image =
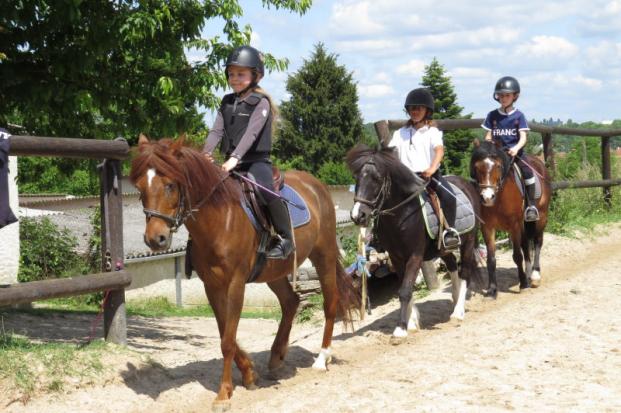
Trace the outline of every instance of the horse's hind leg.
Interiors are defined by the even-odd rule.
[[[325,323],[321,349],[319,354],[313,365],[313,369],[326,370],[326,364],[331,360],[331,348],[330,348],[337,311],[338,299],[336,272],[337,252],[336,244],[331,251],[323,251],[313,250],[309,257],[318,274],[323,296],[323,307],[325,319]],[[330,248],[325,249],[330,250]]]
[[[292,325],[300,300],[298,295],[294,292],[292,287],[287,278],[285,277],[267,283],[268,287],[274,292],[278,299],[282,310],[282,316],[276,336],[271,349],[271,354],[268,366],[269,370],[273,371],[281,367],[288,348],[289,338]]]
[[[531,283],[532,287],[537,287],[541,284],[540,263],[540,254],[543,243],[543,229],[539,230],[534,239],[534,245],[533,270],[531,274]]]

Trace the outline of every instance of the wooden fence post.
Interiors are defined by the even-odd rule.
[[[118,160],[106,159],[100,166],[101,180],[101,234],[102,256],[102,270],[106,272],[123,270],[124,266],[122,209],[121,164]],[[118,344],[125,345],[127,341],[125,298],[124,289],[108,290],[104,306],[104,336],[107,341]]]
[[[381,145],[382,146],[384,147],[388,145],[390,141],[390,136],[389,125],[387,121],[383,120],[384,121],[379,121],[374,124],[375,130]]]
[[[542,133],[543,146],[544,154],[544,159],[546,166],[548,169],[551,177],[555,177],[556,168],[555,163],[553,146],[552,135],[551,133]]]
[[[606,136],[601,138],[601,146],[602,168],[602,179],[607,180],[611,179],[611,170],[610,147],[610,137]],[[611,187],[606,185],[603,189],[604,196],[604,200],[608,207],[612,206],[611,205]]]

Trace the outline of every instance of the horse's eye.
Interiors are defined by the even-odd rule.
[[[168,196],[169,195],[173,192],[175,188],[175,184],[173,183],[169,183],[165,185],[165,192]]]

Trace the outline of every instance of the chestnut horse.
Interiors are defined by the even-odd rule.
[[[408,331],[419,329],[418,312],[413,302],[413,290],[416,277],[423,261],[440,256],[445,263],[451,275],[454,310],[450,317],[462,321],[465,315],[465,301],[467,288],[472,279],[478,281],[479,275],[475,255],[476,236],[478,229],[476,221],[471,229],[461,235],[460,255],[461,259],[461,269],[458,273],[457,261],[453,253],[438,249],[438,242],[429,236],[425,227],[424,212],[417,198],[427,184],[400,162],[393,148],[372,149],[364,145],[358,145],[347,153],[347,164],[355,177],[356,189],[351,217],[356,224],[367,227],[372,217],[377,217],[376,226],[380,244],[387,250],[401,282],[399,290],[400,310],[399,322],[393,333],[393,338],[398,340],[407,337]],[[468,198],[475,215],[479,214],[479,201],[476,192],[470,184],[461,177],[446,177],[450,182],[460,188]]]
[[[198,151],[183,145],[183,139],[151,141],[141,134],[136,156],[132,162],[130,178],[139,191],[146,216],[145,243],[154,251],[167,250],[171,244],[173,232],[184,223],[193,240],[191,254],[193,267],[204,284],[205,292],[216,317],[220,335],[223,358],[223,372],[214,408],[225,409],[229,406],[233,390],[232,365],[233,360],[241,372],[243,385],[248,388],[255,387],[256,374],[249,356],[236,342],[236,334],[243,304],[245,285],[256,260],[259,236],[241,204],[242,191],[239,182],[207,159]],[[296,190],[306,201],[311,215],[310,222],[295,230],[297,262],[301,263],[308,257],[316,268],[323,293],[325,322],[321,351],[313,364],[314,368],[325,370],[331,355],[331,341],[337,312],[351,324],[351,308],[359,308],[359,297],[341,265],[337,244],[335,210],[327,187],[308,173],[290,170],[285,176],[285,182]],[[281,366],[287,350],[291,327],[300,300],[286,277],[293,270],[294,254],[285,260],[269,260],[256,280],[265,283],[277,296],[282,309],[282,318],[271,349],[269,369],[273,370]]]
[[[544,164],[540,159],[524,154],[521,159],[515,158],[516,162],[524,162],[533,169],[534,175],[541,183],[541,195],[535,204],[539,211],[539,220],[534,222],[524,222],[524,198],[520,190],[521,183],[517,182],[513,171],[512,160],[508,154],[492,142],[486,141],[480,143],[476,139],[470,162],[471,174],[479,191],[482,202],[481,214],[483,222],[481,226],[487,249],[487,265],[489,280],[487,295],[496,299],[497,291],[495,248],[496,229],[509,232],[513,250],[513,259],[517,267],[521,289],[539,286],[541,281],[540,266],[540,253],[543,242],[544,229],[547,223],[548,211],[551,193],[550,177]],[[524,271],[523,263],[525,263],[526,271]],[[534,251],[534,263],[532,257]]]

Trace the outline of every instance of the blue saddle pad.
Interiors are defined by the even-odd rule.
[[[287,184],[286,183],[281,191],[281,196],[287,200],[295,204],[301,208],[295,206],[288,203],[287,204],[293,227],[296,228],[304,225],[310,222],[310,212],[306,203],[299,193]],[[242,206],[247,215],[255,228],[255,229],[260,230],[260,226],[250,207],[242,199]]]

